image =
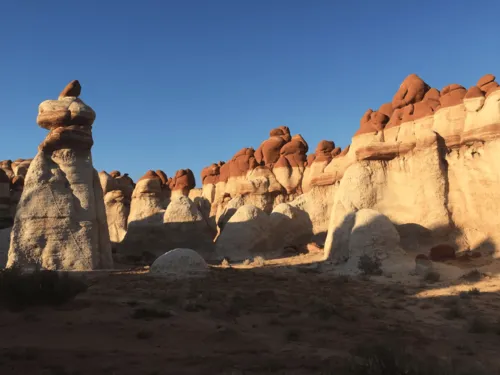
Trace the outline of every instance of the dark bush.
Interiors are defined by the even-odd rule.
[[[348,368],[348,374],[355,375],[453,375],[474,374],[479,375],[484,373],[476,368],[472,370],[461,365],[459,371],[455,364],[444,362],[436,358],[418,358],[399,348],[383,345],[374,345],[360,348],[351,359]]]
[[[18,268],[9,268],[0,271],[0,306],[12,310],[21,310],[30,306],[41,305],[46,305],[55,306],[63,304],[71,300],[78,294],[87,290],[87,284],[82,280],[71,276],[67,273],[45,270],[36,269],[32,272],[24,272]]]
[[[364,254],[359,258],[358,267],[362,272],[365,275],[382,275],[381,262],[376,256],[371,257],[368,255]]]

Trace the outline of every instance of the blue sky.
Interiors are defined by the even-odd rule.
[[[426,0],[417,2],[357,0],[346,1],[324,0],[171,0],[114,1],[110,0],[60,1],[3,1],[0,6],[0,89],[1,127],[0,160],[33,157],[47,132],[36,125],[37,108],[41,101],[54,98],[71,79],[79,79],[83,87],[81,98],[96,110],[93,156],[97,170],[122,170],[137,179],[149,169],[162,169],[170,176],[179,168],[192,168],[198,181],[201,169],[210,163],[228,159],[242,147],[257,147],[268,135],[270,129],[283,124],[306,139],[312,152],[321,139],[333,140],[341,147],[348,145],[364,112],[390,100],[406,75],[416,73],[437,89],[454,82],[470,87],[485,73],[500,74],[500,36],[498,29],[499,1],[486,1]]]

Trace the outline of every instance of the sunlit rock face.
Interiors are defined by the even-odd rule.
[[[110,242],[102,190],[99,177],[92,164],[91,148],[93,144],[92,127],[96,113],[78,97],[81,90],[79,81],[72,81],[61,93],[58,100],[48,100],[40,103],[37,123],[50,132],[40,145],[36,156],[31,162],[27,171],[12,230],[7,266],[32,266],[36,264],[48,269],[83,270],[108,269],[113,267]],[[12,168],[15,173],[19,173],[22,163]]]

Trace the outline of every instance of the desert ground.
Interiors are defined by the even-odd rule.
[[[417,281],[395,282],[386,276],[337,276],[325,271],[314,255],[302,255],[294,257],[237,266],[212,266],[206,278],[174,279],[149,275],[147,267],[112,271],[90,272],[74,275],[85,279],[90,288],[68,303],[55,307],[31,307],[18,311],[1,310],[0,374],[201,374],[376,374],[380,372],[356,372],[351,368],[361,350],[377,350],[381,348],[404,352],[421,363],[437,370],[441,363],[453,369],[449,374],[495,374],[500,370],[499,347],[500,278],[493,272],[488,272],[446,284]]]

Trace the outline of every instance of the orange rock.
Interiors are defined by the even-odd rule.
[[[314,154],[309,154],[307,157],[307,165],[310,166],[315,160],[316,159],[316,155]]]
[[[457,105],[462,103],[467,91],[464,87],[458,84],[452,84],[445,87],[441,90],[440,104],[441,108]]]
[[[335,157],[340,155],[342,151],[340,147],[336,147],[332,150],[331,154],[334,159]]]
[[[219,181],[223,182],[227,182],[229,178],[229,166],[230,162],[229,162],[220,166],[220,168]]]
[[[278,126],[280,127],[271,130],[270,133],[270,137],[277,136],[283,137],[282,138],[286,141],[284,142],[288,142],[291,140],[291,136],[290,129],[286,126]]]
[[[244,148],[236,153],[228,164],[229,177],[233,177],[246,176],[247,172],[257,167],[258,165],[257,161],[255,160],[254,153],[255,152],[253,148]],[[222,176],[222,169],[221,174]]]
[[[490,83],[494,82],[496,78],[494,75],[490,74],[487,74],[485,75],[479,79],[476,85],[477,87],[481,88],[481,87]]]
[[[65,87],[59,95],[60,99],[62,97],[78,97],[81,93],[81,86],[78,80],[73,80]]]
[[[201,172],[201,173],[202,184],[215,184],[219,181],[220,169],[219,163],[218,165],[214,163],[209,166],[204,168]]]
[[[400,87],[394,96],[392,101],[392,105],[393,109],[403,108],[409,104],[413,104],[418,102],[423,99],[425,94],[430,88],[420,77],[415,74],[411,74],[405,78]]]
[[[161,180],[160,178],[155,171],[151,170],[148,170],[138,181],[149,179],[157,179]]]
[[[384,129],[389,120],[388,116],[380,112],[369,109],[364,114],[360,121],[360,126],[359,130],[355,133],[355,137],[357,135],[368,133],[376,132],[380,131]]]
[[[315,156],[315,160],[320,161],[325,161],[329,162],[333,157],[332,153],[335,149],[335,145],[333,141],[323,140],[318,143],[318,144],[316,148],[314,156]]]
[[[184,195],[187,195],[191,189],[195,188],[196,184],[195,179],[193,172],[189,169],[181,169],[176,172],[174,177],[169,181],[169,186],[172,191],[182,191]]]
[[[167,177],[166,173],[161,170],[156,170],[156,173],[157,175],[160,179],[162,183],[162,185],[164,185],[168,184],[168,177]]]
[[[382,104],[378,110],[378,112],[383,114],[390,118],[393,112],[392,102],[389,102],[387,103]]]
[[[479,97],[483,97],[484,95],[483,91],[478,87],[477,86],[473,86],[469,88],[464,98],[468,99],[473,98]]]
[[[413,113],[413,119],[417,119],[425,117],[433,114],[440,106],[440,91],[434,88],[430,88],[424,96],[422,101],[414,104]]]
[[[262,153],[262,161],[264,165],[271,165],[276,162],[279,158],[281,149],[287,142],[283,137],[279,136],[273,136],[262,143],[258,151]]]
[[[347,155],[348,151],[349,153],[350,145],[349,145],[343,150],[342,150],[340,154],[339,155],[339,156],[343,156]]]
[[[114,170],[109,174],[112,178],[116,178],[122,175],[121,174],[119,171],[115,170]]]
[[[385,127],[385,129],[389,129],[396,126],[399,126],[403,121],[404,108],[397,108],[399,109],[395,109],[389,121]]]

